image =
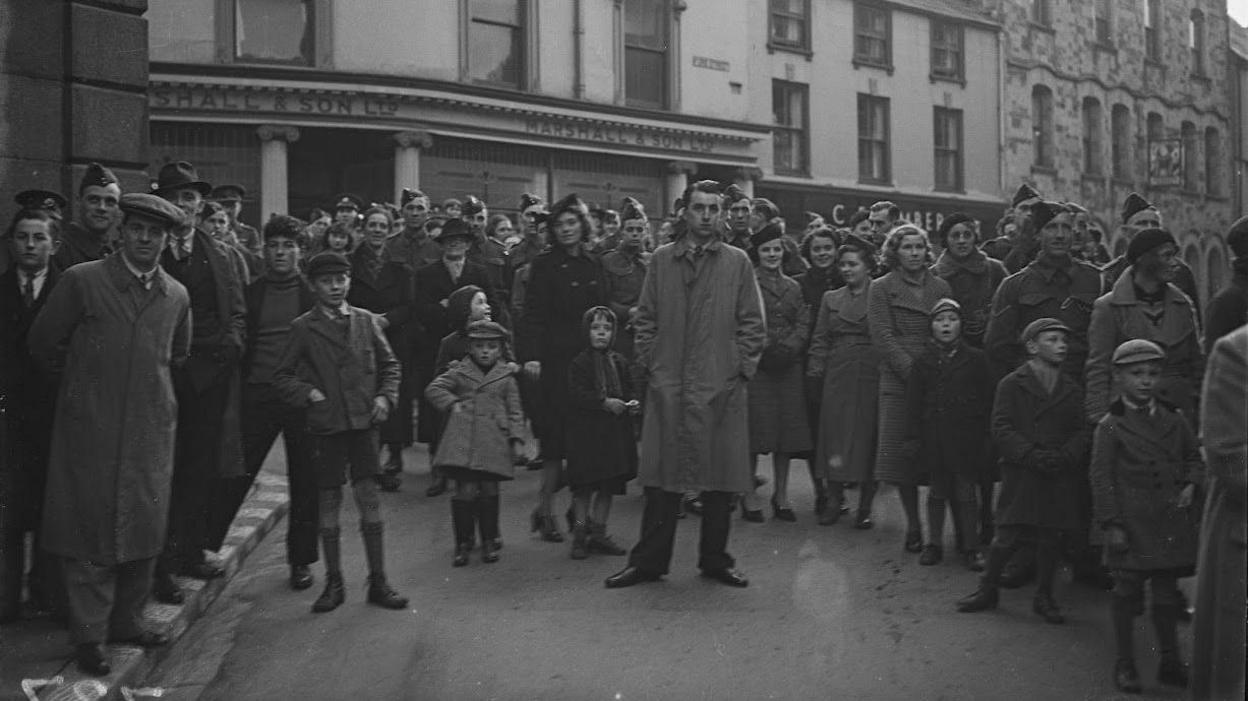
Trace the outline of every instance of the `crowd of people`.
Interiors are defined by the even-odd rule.
[[[343,485],[352,486],[368,569],[367,601],[396,610],[408,603],[386,580],[381,492],[401,489],[405,448],[418,441],[430,447],[430,499],[450,491],[454,567],[501,558],[500,487],[521,465],[542,473],[530,526],[546,542],[570,541],[569,557],[629,556],[607,588],[632,586],[668,575],[677,522],[688,513],[701,516],[698,566],[703,576],[736,588],[750,583],[727,550],[733,512],[747,522],[799,520],[789,489],[793,461],[807,465],[818,525],[871,529],[878,484],[897,492],[905,521],[903,549],[927,567],[946,559],[946,511],[954,531],[950,557],[980,576],[977,588],[955,606],[970,613],[998,607],[1001,590],[1036,582],[1032,610],[1048,624],[1065,622],[1052,588],[1059,561],[1068,559],[1078,582],[1112,591],[1116,687],[1140,692],[1131,632],[1149,597],[1161,656],[1158,680],[1215,699],[1243,685],[1245,406],[1248,396],[1248,216],[1227,231],[1235,271],[1230,286],[1201,308],[1193,277],[1158,209],[1134,192],[1122,205],[1123,256],[1111,260],[1086,209],[1021,186],[991,236],[966,214],[950,213],[933,233],[904,220],[890,201],[858,211],[843,229],[808,211],[804,229],[790,225],[774,203],[709,180],[691,184],[667,216],[650,217],[644,203],[626,197],[618,210],[593,208],[573,193],[553,203],[525,193],[511,218],[472,195],[435,203],[419,189],[404,189],[398,203],[369,204],[348,193],[304,219],[275,214],[259,231],[239,221],[244,187],[203,182],[190,162],[163,165],[150,192],[125,193],[108,168],[89,166],[73,204],[53,191],[21,192],[0,261],[5,504],[21,505],[4,525],[0,621],[18,617],[25,587],[29,606],[64,618],[83,671],[107,674],[106,640],[160,646],[166,639],[140,625],[143,601],[182,602],[177,576],[210,579],[223,573],[213,557],[278,435],[284,440],[291,504],[286,543],[291,588],[313,586],[312,564],[323,559],[326,582],[311,610],[329,612],[345,601],[339,517]],[[640,534],[630,550],[608,530],[612,502],[634,479],[646,496]],[[1190,611],[1176,581],[1197,573],[1194,670],[1182,660],[1175,627]],[[566,485],[572,497],[557,517],[557,494]],[[771,475],[758,474],[761,455],[770,455]]]

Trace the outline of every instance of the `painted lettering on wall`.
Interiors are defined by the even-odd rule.
[[[715,146],[715,137],[709,134],[693,133],[677,133],[623,124],[605,122],[532,118],[525,121],[525,133],[572,141],[588,141],[600,143],[703,153],[713,152]]]
[[[730,70],[730,62],[701,56],[692,56],[692,63],[694,67],[705,68],[718,71],[726,72]]]
[[[150,103],[153,108],[160,109],[210,110],[217,111],[283,113],[329,116],[395,116],[399,110],[398,101],[383,98],[341,95],[287,95],[211,89],[157,89],[151,91]]]

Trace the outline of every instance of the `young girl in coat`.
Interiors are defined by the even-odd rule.
[[[617,317],[607,306],[594,306],[583,314],[583,324],[587,345],[570,363],[568,382],[570,407],[566,451],[566,476],[573,495],[573,540],[570,555],[572,559],[584,559],[591,553],[623,556],[627,552],[614,542],[605,530],[614,494],[625,494],[625,483],[636,476],[638,460],[632,417],[639,413],[640,403],[633,397],[628,364],[623,356],[612,348],[618,329]]]
[[[493,321],[479,320],[468,325],[468,357],[462,361],[453,363],[426,388],[426,397],[435,408],[447,415],[447,421],[432,465],[456,482],[451,504],[456,545],[453,566],[466,566],[472,548],[474,527],[479,527],[482,543],[481,558],[484,563],[497,562],[499,545],[499,481],[513,479],[513,466],[522,456],[524,418],[518,390],[511,368],[500,359],[510,334],[503,327]]]
[[[435,361],[435,372],[440,375],[454,362],[464,359],[468,354],[469,349],[468,326],[477,321],[492,321],[490,304],[484,290],[475,285],[466,285],[451,293],[447,301],[447,315],[448,323],[454,330],[441,339]],[[519,367],[514,364],[514,355],[510,344],[506,344],[502,351],[502,359],[514,373]]]
[[[928,540],[919,558],[920,565],[935,565],[942,560],[946,503],[952,506],[958,549],[966,566],[974,571],[983,567],[976,557],[978,514],[976,487],[986,471],[993,387],[983,352],[968,345],[962,336],[962,308],[954,299],[942,298],[933,306],[931,314],[931,341],[928,350],[916,359],[907,385],[910,437],[918,461],[931,482],[927,498]]]
[[[1112,570],[1114,585],[1111,611],[1118,654],[1113,677],[1120,692],[1141,693],[1141,686],[1134,660],[1133,639],[1134,618],[1144,611],[1144,584],[1151,579],[1152,615],[1160,652],[1159,683],[1186,688],[1189,674],[1179,652],[1176,628],[1180,609],[1176,578],[1193,575],[1197,557],[1197,530],[1200,514],[1194,493],[1204,474],[1198,444],[1187,420],[1175,408],[1155,397],[1165,363],[1165,351],[1151,341],[1136,339],[1121,343],[1112,355],[1113,376],[1119,395],[1095,429],[1090,475],[1095,518],[1106,534],[1105,564]]]

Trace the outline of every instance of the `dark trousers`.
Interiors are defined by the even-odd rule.
[[[629,564],[649,574],[666,575],[669,571],[682,497],[682,493],[666,491],[656,487],[645,487],[645,504],[639,540],[630,553]],[[700,495],[703,506],[701,518],[698,568],[704,571],[717,571],[732,567],[736,563],[726,550],[729,533],[733,493],[708,490]]]
[[[271,385],[248,384],[243,388],[241,411],[243,453],[245,473],[242,477],[218,481],[219,491],[213,502],[212,539],[219,542],[226,534],[239,508],[245,500],[274,442],[280,433],[284,443],[290,505],[287,520],[286,547],[288,565],[305,565],[318,561],[317,487],[314,468],[310,462],[304,412],[281,401]]]
[[[16,394],[0,398],[0,465],[0,621],[15,619],[19,613],[23,584],[28,585],[31,599],[39,608],[59,606],[61,596],[55,560],[40,549],[40,530],[48,461],[50,453],[54,408],[49,396],[37,397]],[[25,535],[29,531],[32,535],[32,546],[27,550]],[[24,572],[27,553],[32,561],[29,573]],[[46,390],[54,394],[56,390],[54,384]]]
[[[66,589],[71,643],[103,643],[110,639],[125,639],[137,636],[142,630],[142,613],[150,589],[156,559],[151,558],[110,565],[101,565],[77,559],[61,558],[61,563]]]
[[[230,383],[222,380],[197,393],[178,386],[178,419],[167,535],[165,546],[158,565],[162,573],[174,574],[183,567],[202,562],[204,550],[210,542],[212,503],[219,491],[217,487],[221,438]]]

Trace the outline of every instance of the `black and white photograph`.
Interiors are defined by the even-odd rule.
[[[680,701],[1086,701],[1242,701],[1248,624],[1248,0],[0,0],[0,701]]]

